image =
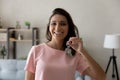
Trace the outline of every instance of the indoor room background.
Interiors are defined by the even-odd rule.
[[[68,11],[71,15],[73,19],[74,23],[75,23],[79,30],[80,37],[82,37],[83,38],[84,46],[88,51],[91,56],[97,61],[104,70],[106,69],[109,59],[109,58],[112,54],[112,50],[110,49],[103,48],[104,38],[106,34],[120,34],[120,0],[0,0],[0,15],[3,27],[4,28],[11,27],[15,27],[16,25],[16,21],[19,21],[21,26],[21,28],[26,28],[25,24],[23,23],[27,20],[31,22],[31,27],[38,27],[39,29],[39,37],[40,43],[45,42],[46,40],[45,36],[46,30],[46,26],[48,22],[49,17],[51,14],[53,9],[57,8],[58,7],[63,8]],[[20,58],[28,55],[28,53],[31,47],[31,44],[29,43],[23,43],[25,48],[21,47],[24,46],[20,44],[17,48],[17,57]],[[119,73],[119,77],[120,75],[120,49],[116,49],[115,52],[116,57],[117,55],[117,62]],[[113,80],[111,78],[112,71],[112,67],[110,67],[107,76],[109,80]]]

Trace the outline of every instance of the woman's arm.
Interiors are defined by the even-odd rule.
[[[31,72],[27,71],[26,70],[25,76],[25,80],[35,80],[35,74]]]
[[[106,80],[106,76],[105,73],[98,63],[84,50],[82,50],[81,53],[82,55],[85,59],[89,65],[89,67],[85,70],[83,74],[91,76],[93,79],[98,80]]]
[[[83,73],[83,74],[88,75],[94,79],[97,80],[106,80],[106,76],[105,73],[98,63],[91,57],[83,47],[83,43],[82,40],[76,37],[71,37],[68,42],[71,47],[78,53],[80,53],[87,62],[89,66],[88,69],[86,69]]]

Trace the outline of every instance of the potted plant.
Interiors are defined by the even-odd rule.
[[[7,53],[7,51],[5,47],[5,44],[0,51],[0,52],[3,57],[4,60],[4,57]]]
[[[25,21],[25,24],[28,28],[29,30],[30,28],[31,23],[29,21]]]

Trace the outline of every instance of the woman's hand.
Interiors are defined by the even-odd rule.
[[[106,80],[106,76],[104,71],[96,61],[89,55],[85,49],[83,49],[83,43],[81,39],[76,37],[72,37],[68,40],[68,44],[78,53],[82,54],[83,57],[86,62],[89,66],[83,73],[83,74],[91,76],[93,79],[98,80]]]
[[[82,39],[81,39],[77,37],[71,37],[67,43],[71,46],[69,47],[71,47],[77,52],[81,52],[83,49],[83,44]]]

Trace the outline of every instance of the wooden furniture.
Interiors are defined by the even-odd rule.
[[[7,45],[8,53],[7,57],[9,60],[10,56],[11,48],[12,50],[12,58],[15,59],[16,59],[16,56],[17,52],[16,54],[17,51],[16,50],[17,42],[26,42],[24,43],[28,42],[31,42],[33,46],[34,45],[35,45],[39,43],[39,29],[35,27],[34,27],[30,29],[16,29],[12,27],[8,27],[10,28],[7,28]],[[27,39],[23,38],[24,35],[28,33],[31,32],[32,34],[33,35],[29,34],[27,34],[32,36],[31,39]],[[23,34],[21,36],[21,33],[25,33]],[[24,45],[23,46],[24,48]]]
[[[5,29],[0,29],[0,42],[2,42],[2,43],[7,41],[8,40],[3,40],[7,38],[6,36],[7,34],[6,33],[7,30]],[[4,34],[4,35],[3,36],[3,34]],[[6,35],[5,35],[5,34],[6,34]]]
[[[6,55],[7,53],[6,45],[7,41],[7,32],[6,31],[8,30],[1,28],[0,29],[0,59],[2,56],[3,60]]]

